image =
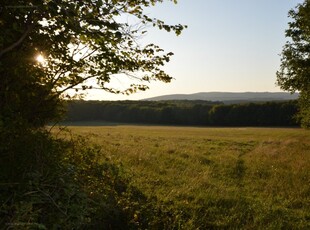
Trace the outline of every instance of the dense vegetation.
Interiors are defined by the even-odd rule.
[[[141,191],[130,185],[127,177],[122,174],[118,166],[103,158],[99,148],[88,144],[81,138],[64,139],[55,137],[46,131],[45,125],[59,120],[62,114],[63,99],[76,96],[77,91],[93,88],[98,88],[114,93],[132,93],[138,90],[146,90],[152,80],[169,82],[172,78],[161,69],[174,53],[166,52],[155,44],[137,45],[137,38],[146,33],[149,25],[179,35],[185,26],[181,25],[170,25],[156,18],[151,18],[144,13],[145,8],[164,2],[160,0],[85,0],[81,1],[67,0],[1,0],[0,11],[0,139],[0,228],[9,229],[98,229],[103,227],[109,229],[147,228],[151,227],[161,229],[168,223],[165,212],[157,202],[146,198]],[[109,82],[120,76],[129,78],[129,85],[119,88]],[[135,21],[135,25],[119,20],[124,14]]]
[[[147,197],[139,190],[131,185],[127,175],[123,173],[121,168],[109,160],[105,151],[99,145],[92,145],[85,139],[81,137],[74,137],[63,130],[52,138],[47,131],[33,131],[27,130],[21,131],[1,130],[0,137],[0,148],[1,156],[0,167],[1,171],[0,178],[0,226],[4,229],[96,229],[104,227],[104,229],[134,229],[151,227],[157,230],[169,224],[166,215],[166,211],[154,197]],[[62,138],[66,132],[70,138]]]
[[[310,145],[310,138],[307,130],[287,128],[218,128],[150,126],[121,126],[71,127],[73,133],[90,137],[89,141],[101,146],[102,150],[111,162],[122,163],[124,172],[131,176],[131,184],[141,190],[148,197],[156,197],[158,202],[162,204],[166,212],[166,217],[170,223],[169,227],[159,229],[285,229],[310,229],[310,205],[309,201],[310,191],[310,157],[309,153]]]
[[[81,122],[90,121],[116,122],[121,123],[150,124],[180,125],[219,126],[296,126],[297,122],[294,116],[297,112],[298,108],[296,101],[274,102],[249,103],[226,105],[219,102],[197,101],[118,101],[114,102],[104,101],[70,101],[68,105],[67,121]]]
[[[283,47],[280,69],[277,73],[277,84],[283,89],[292,92],[299,92],[299,101],[300,107],[299,116],[302,126],[310,128],[310,53],[310,0],[306,0],[302,3],[297,5],[297,7],[291,10],[289,14],[291,21],[286,31],[286,35],[289,39]]]

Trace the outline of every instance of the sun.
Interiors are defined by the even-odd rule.
[[[36,57],[36,61],[42,64],[45,62],[45,59],[43,55],[42,54],[38,54]]]

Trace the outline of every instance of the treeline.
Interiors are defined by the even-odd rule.
[[[289,101],[285,102],[276,102],[254,103],[241,104],[229,105],[218,105],[213,107],[210,111],[208,115],[209,123],[210,125],[231,126],[297,126],[298,124],[295,115],[298,110],[298,106],[297,101]]]
[[[294,126],[298,125],[294,117],[298,109],[297,101],[274,102],[254,103],[248,103],[225,105],[220,102],[198,101],[72,101],[68,103],[67,109],[68,109],[66,121],[75,122],[101,121],[106,122],[145,124],[179,125],[212,126]]]

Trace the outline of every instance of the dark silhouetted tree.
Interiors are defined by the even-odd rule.
[[[301,126],[310,128],[310,1],[307,0],[303,3],[298,5],[295,9],[290,11],[289,15],[292,19],[286,32],[286,36],[291,39],[283,46],[281,65],[280,69],[277,73],[277,82],[281,87],[283,89],[292,92],[296,91],[300,92],[299,102],[300,106],[299,117],[301,121]]]
[[[162,70],[161,66],[168,62],[173,53],[167,53],[155,44],[141,45],[136,41],[147,32],[145,28],[149,25],[168,31],[174,31],[178,36],[185,27],[182,25],[169,25],[158,19],[150,17],[144,13],[144,9],[162,2],[162,0],[96,0],[75,1],[45,0],[21,0],[17,1],[3,0],[0,7],[0,74],[1,78],[0,93],[0,118],[2,122],[9,117],[13,120],[22,120],[36,126],[42,125],[59,113],[58,107],[60,98],[71,96],[73,92],[83,89],[99,88],[109,92],[130,94],[138,90],[147,90],[150,80],[170,81],[171,77]],[[116,88],[109,84],[110,80],[119,76],[122,80],[126,76],[131,79],[131,83],[123,88]],[[134,25],[126,21],[135,21]]]

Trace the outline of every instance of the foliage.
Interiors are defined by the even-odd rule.
[[[143,72],[143,76],[135,75],[142,81],[149,81],[153,79],[161,80],[167,82],[172,78],[158,68],[168,62],[172,53],[164,54],[162,49],[153,44],[143,46],[138,44],[137,39],[147,32],[145,28],[149,24],[169,32],[174,31],[178,36],[185,27],[181,25],[168,25],[156,18],[151,18],[144,13],[144,8],[162,2],[162,0],[103,1],[54,1],[5,1],[2,5],[1,10],[0,27],[3,32],[0,37],[1,47],[0,55],[1,61],[20,63],[15,59],[21,52],[23,61],[27,57],[28,66],[22,68],[36,66],[36,71],[43,79],[31,79],[45,84],[46,88],[60,93],[79,85],[84,89],[92,87],[84,81],[91,78],[95,78],[99,86],[108,91],[119,92],[104,85],[110,81],[111,75],[123,73],[130,75],[138,71]],[[125,91],[129,93],[139,89],[146,89],[146,85],[133,85]],[[34,63],[37,54],[43,54],[47,62],[39,64]],[[135,18],[137,26],[134,26],[122,19],[126,17]],[[2,64],[2,71],[7,70],[6,64]]]
[[[66,121],[80,122],[87,121],[96,121],[117,122],[130,123],[161,124],[194,125],[207,125],[208,112],[215,103],[214,102],[192,101],[166,101],[162,102],[142,101],[120,101],[116,102],[102,101],[72,101],[68,103],[68,112]]]
[[[168,82],[172,79],[160,68],[171,59],[172,53],[167,53],[155,44],[140,45],[137,39],[147,32],[145,28],[149,25],[168,31],[174,31],[178,36],[185,27],[181,25],[168,25],[156,18],[151,18],[144,13],[144,9],[162,2],[162,0],[97,0],[76,1],[46,0],[2,0],[0,8],[0,74],[1,78],[0,91],[0,227],[27,229],[97,229],[102,226],[112,229],[119,228],[147,228],[146,226],[164,225],[168,223],[165,218],[153,218],[157,216],[164,216],[165,211],[158,207],[156,201],[148,200],[141,192],[130,185],[128,180],[123,176],[118,167],[112,164],[106,159],[98,159],[99,149],[89,145],[84,139],[70,140],[55,139],[42,128],[49,122],[59,120],[62,115],[62,104],[65,96],[71,97],[69,90],[89,89],[95,86],[113,93],[131,93],[149,88],[146,84],[152,80]],[[118,89],[108,84],[115,76],[132,78],[132,84],[124,89]],[[123,21],[127,16],[129,20],[135,20],[135,25]],[[35,58],[42,54],[41,63]]]
[[[163,205],[164,210],[169,210],[172,217],[171,225],[164,228],[152,228],[156,229],[310,229],[310,205],[309,201],[310,187],[310,164],[309,147],[310,139],[307,130],[288,128],[210,128],[142,126],[120,126],[80,127],[70,127],[74,133],[86,135],[105,150],[111,162],[122,162],[124,169],[131,174],[131,182],[148,197],[156,196],[158,203]]]
[[[165,210],[155,198],[148,198],[139,190],[131,185],[126,174],[122,172],[121,168],[104,157],[105,153],[96,145],[91,146],[86,139],[79,137],[73,137],[67,140],[51,138],[48,133],[40,131],[31,132],[27,131],[20,137],[9,131],[2,130],[0,150],[2,154],[2,159],[0,163],[0,225],[8,228],[33,229],[53,229],[57,228],[68,229],[96,229],[104,226],[108,229],[133,229],[166,226],[170,224],[171,219],[167,218],[169,210]],[[4,144],[6,134],[11,136],[11,142]],[[37,143],[32,146],[26,143]],[[171,213],[170,218],[174,218]]]
[[[210,124],[214,125],[225,126],[296,126],[297,124],[295,116],[297,112],[298,108],[296,101],[287,101],[283,102],[277,102],[255,103],[240,104],[230,105],[217,105],[212,108],[209,112],[209,116]]]
[[[198,101],[118,101],[72,101],[68,103],[67,122],[113,122],[125,123],[146,124],[184,125],[215,126],[296,126],[297,122],[294,118],[298,108],[296,101],[272,102],[251,103],[224,105],[218,102]]]
[[[7,126],[14,125],[12,126],[28,125],[35,127],[39,127],[45,124],[49,121],[55,121],[59,119],[61,115],[61,103],[57,95],[48,88],[45,83],[44,73],[34,66],[34,61],[33,60],[34,54],[28,45],[15,52],[8,53],[2,57],[0,57],[0,74],[1,78],[0,91],[0,123],[4,123]],[[9,37],[5,33],[1,33],[2,39],[10,41]],[[3,32],[3,29],[0,22],[0,28]]]
[[[310,100],[310,26],[310,0],[305,0],[304,3],[298,5],[295,10],[290,10],[289,15],[293,21],[289,23],[289,27],[286,31],[286,36],[291,39],[283,46],[281,65],[280,69],[277,73],[277,82],[281,87],[283,89],[291,92],[300,91],[300,114],[299,112],[302,126],[306,127],[310,127],[310,106],[309,108]]]
[[[90,0],[84,1],[35,0],[29,1],[23,0],[17,1],[3,0],[0,9],[0,67],[1,84],[0,89],[0,120],[21,120],[35,126],[39,126],[51,120],[57,120],[61,112],[61,103],[60,98],[66,96],[71,97],[74,93],[68,91],[73,90],[99,88],[114,93],[132,93],[138,90],[144,90],[149,87],[145,84],[153,80],[158,80],[168,82],[172,79],[160,68],[171,59],[172,53],[167,53],[155,44],[140,45],[138,40],[147,32],[146,28],[150,25],[169,32],[174,31],[178,36],[186,26],[180,25],[167,25],[162,21],[144,14],[144,9],[162,2],[162,0],[150,0],[94,1]],[[118,78],[124,79],[125,75],[130,78],[131,84],[122,90],[108,83],[111,79]],[[45,60],[41,63],[36,60],[37,55],[42,55]],[[124,18],[129,18],[127,23]]]

